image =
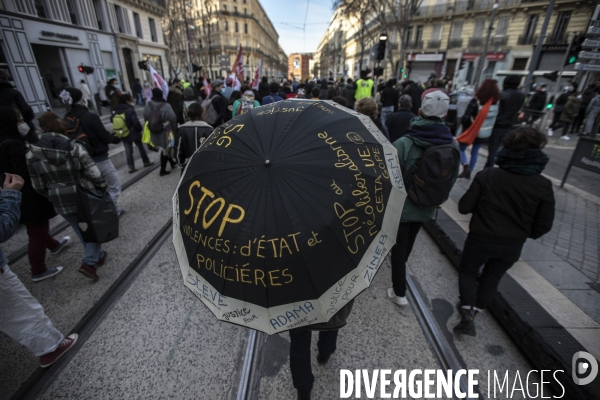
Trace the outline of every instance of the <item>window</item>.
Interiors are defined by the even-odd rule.
[[[74,0],[67,0],[66,4],[71,23],[74,25],[78,25],[78,20],[77,16],[76,7],[73,1]]]
[[[244,8],[244,15],[247,15],[247,8]]]
[[[453,23],[452,29],[451,40],[456,40],[461,38],[462,36],[463,24],[465,23],[462,21],[457,21]]]
[[[528,41],[532,40],[536,30],[537,24],[539,18],[539,14],[531,14],[533,15],[529,15],[528,20],[525,26],[525,30],[524,35],[525,39]]]
[[[500,17],[498,21],[498,25],[497,26],[495,35],[498,36],[506,36],[507,31],[509,22],[510,21],[510,17],[506,16],[507,17]]]
[[[235,22],[235,31],[236,33],[240,31],[239,30],[238,22]]]
[[[483,33],[485,29],[485,25],[486,19],[476,19],[474,29],[473,38],[481,38],[483,37]]]
[[[433,41],[440,41],[442,32],[442,24],[435,24],[433,27],[433,29],[431,39]]]
[[[557,18],[555,26],[553,32],[552,37],[556,43],[560,43],[565,36],[571,15],[571,11],[560,12]]]
[[[521,70],[521,71],[526,69],[527,63],[529,59],[527,58],[515,58],[514,61],[512,70]]]
[[[116,16],[117,24],[118,29],[119,33],[127,33],[125,24],[125,20],[123,11],[122,7],[119,6],[115,4],[114,7]]]
[[[151,36],[151,40],[154,42],[158,42],[158,39],[156,29],[155,21],[153,18],[149,18],[149,24]]]
[[[234,12],[237,13],[238,11],[237,6],[234,6]]]
[[[102,14],[103,16],[100,0],[92,0],[95,17],[98,27],[99,30],[104,30],[103,21]]]
[[[410,43],[413,35],[413,28],[411,25],[407,30],[405,35],[405,39],[404,44],[407,45]]]
[[[143,33],[141,25],[140,16],[137,12],[133,12],[134,22],[135,23],[136,35],[138,38],[143,39]]]
[[[295,57],[294,60],[294,69],[299,69],[300,67],[300,61],[298,57]]]
[[[418,25],[416,29],[416,31],[415,42],[419,42],[422,41],[423,35],[423,25]]]
[[[46,12],[45,9],[43,2],[43,0],[34,0],[34,6],[38,17],[43,18],[47,18]]]
[[[223,4],[223,11],[227,11],[227,5]]]
[[[225,25],[224,30],[227,31],[228,31],[228,21],[224,21],[225,23]]]
[[[246,33],[248,33],[248,25],[246,22],[244,25],[244,33],[248,34]]]

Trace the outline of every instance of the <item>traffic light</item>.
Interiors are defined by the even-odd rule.
[[[80,73],[91,74],[94,72],[94,68],[90,66],[79,65],[78,70]]]
[[[202,66],[197,65],[193,63],[192,64],[192,68],[193,72],[197,72],[202,70]]]
[[[374,76],[382,76],[383,74],[383,68],[379,67],[378,67],[374,69]]]
[[[567,57],[565,65],[568,65],[575,64],[577,61],[579,53],[582,51],[582,45],[585,40],[585,35],[577,35],[573,40],[570,47],[569,53]]]
[[[543,77],[553,82],[554,82],[557,80],[559,71],[553,71],[555,72],[547,73],[543,74]]]
[[[459,65],[459,70],[463,70],[461,69],[465,68],[466,64],[466,60],[462,59],[461,58]]]
[[[547,109],[552,109],[553,107],[554,100],[554,96],[551,96],[551,97],[546,106]]]
[[[139,68],[143,70],[148,70],[147,61],[139,61],[138,64]]]
[[[387,36],[382,35],[379,42],[377,49],[377,51],[376,60],[379,61],[383,60],[385,57],[386,46],[387,40]]]

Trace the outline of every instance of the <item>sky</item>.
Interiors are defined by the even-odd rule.
[[[287,54],[309,52],[315,52],[326,30],[333,13],[332,0],[259,0],[279,35],[279,42]],[[304,23],[306,17],[306,28],[303,32],[302,26]],[[308,14],[307,11],[307,2],[308,4]]]

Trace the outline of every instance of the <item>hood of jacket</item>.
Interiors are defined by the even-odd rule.
[[[117,114],[122,114],[126,112],[127,110],[132,109],[134,107],[126,103],[119,103],[115,109],[114,112],[115,116]]]
[[[5,80],[0,80],[0,89],[9,88],[11,89],[14,88],[12,84],[9,81]]]
[[[31,146],[31,150],[34,156],[41,160],[45,160],[52,165],[62,165],[69,161],[69,152],[72,157],[75,153],[76,149],[71,147],[71,140],[66,136],[56,133],[50,132],[48,133],[44,133],[36,144]]]
[[[414,124],[415,120],[419,119],[419,117],[413,119],[410,127],[407,131],[407,136],[410,136],[414,140],[416,144],[422,147],[428,147],[434,145],[450,144],[453,143],[454,139],[448,127],[443,123],[436,123],[425,125],[418,125]]]
[[[179,128],[190,127],[205,127],[210,128],[212,129],[213,127],[204,121],[189,121],[184,124],[179,126]]]

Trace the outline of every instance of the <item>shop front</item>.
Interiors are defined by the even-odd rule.
[[[438,77],[440,77],[442,72],[444,61],[445,53],[409,53],[407,56],[408,79],[417,82],[425,83],[433,73]]]
[[[71,86],[78,87],[81,80],[85,80],[93,93],[97,93],[110,74],[118,74],[119,64],[117,57],[114,36],[98,31],[89,31],[60,23],[43,22],[38,19],[32,20],[20,17],[2,16],[0,20],[0,44],[7,68],[13,77],[16,87],[21,91],[36,114],[44,113],[48,108],[60,108],[62,105],[58,96],[63,86],[60,78],[67,77]],[[86,75],[77,71],[80,65],[90,66],[94,68],[93,74]]]
[[[465,67],[461,70],[457,71],[456,87],[472,84],[475,79],[475,74],[482,55],[481,53],[470,53],[462,53],[459,59],[465,61]],[[484,79],[491,79],[495,78],[497,70],[507,69],[508,54],[505,52],[490,52],[486,54],[486,60],[483,66],[483,69],[481,81]]]

